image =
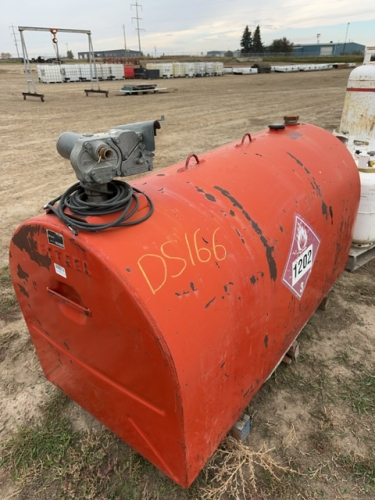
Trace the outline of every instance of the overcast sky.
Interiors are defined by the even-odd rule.
[[[139,21],[142,51],[146,54],[156,55],[169,54],[200,54],[212,50],[237,50],[240,46],[240,40],[244,29],[247,24],[252,32],[259,23],[263,42],[268,45],[272,40],[286,36],[293,43],[316,43],[318,33],[322,42],[344,42],[347,32],[347,40],[363,44],[375,44],[375,0],[318,0],[314,1],[288,0],[139,0]],[[127,49],[139,50],[137,31],[135,2],[114,0],[62,0],[58,1],[44,0],[0,0],[1,13],[0,26],[0,52],[10,52],[13,57],[17,55],[11,26],[15,26],[14,31],[19,42],[18,26],[53,27],[71,29],[91,30],[94,50],[124,49],[123,24],[125,28]],[[54,51],[50,33],[24,32],[29,57],[53,55]],[[60,54],[65,55],[67,49],[72,50],[76,57],[78,51],[86,51],[88,46],[86,35],[59,33],[58,37]]]

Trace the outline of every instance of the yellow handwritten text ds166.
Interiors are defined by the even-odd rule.
[[[138,265],[152,293],[155,294],[164,286],[169,276],[172,278],[176,278],[184,273],[188,265],[196,266],[200,263],[207,263],[213,260],[218,261],[222,261],[227,257],[227,252],[224,246],[215,242],[216,235],[220,228],[218,228],[213,232],[211,240],[212,242],[212,248],[205,247],[199,247],[197,239],[200,228],[193,233],[192,244],[187,233],[184,234],[184,243],[181,249],[181,255],[171,255],[172,251],[168,246],[179,242],[176,240],[166,240],[160,247],[160,254],[154,253],[148,253],[141,256],[138,261]],[[150,276],[151,263],[153,259],[152,268],[159,264],[160,278],[157,283],[154,277],[152,280]],[[170,267],[174,267],[171,275]],[[145,264],[148,260],[148,265]],[[185,255],[185,259],[182,255]]]

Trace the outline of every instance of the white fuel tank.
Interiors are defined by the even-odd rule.
[[[359,208],[353,236],[353,244],[357,246],[369,246],[375,243],[375,47],[367,47],[363,65],[350,72],[340,127],[336,134],[347,146],[355,160],[359,170],[361,185],[361,195]]]
[[[348,141],[348,148],[352,145],[361,145],[370,146],[370,148],[375,148],[375,62],[370,62],[355,69],[350,73],[341,121],[339,129],[339,133],[346,137]]]

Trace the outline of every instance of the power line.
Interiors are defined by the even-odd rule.
[[[132,17],[132,19],[136,19],[137,23],[137,27],[136,30],[138,33],[139,52],[141,53],[141,48],[140,35],[140,31],[146,31],[143,29],[139,28],[139,21],[143,19],[138,17],[138,7],[141,7],[141,10],[143,10],[141,5],[136,1],[136,3],[135,4],[131,4],[131,9],[134,5],[136,9],[136,16],[134,17]]]

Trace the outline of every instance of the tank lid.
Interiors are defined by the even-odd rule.
[[[285,124],[283,123],[276,123],[268,125],[269,129],[272,130],[280,130],[285,129]]]
[[[355,81],[362,80],[369,80],[373,82],[374,82],[375,78],[375,64],[366,64],[356,68],[350,73],[349,78],[348,84],[349,88],[353,80]]]

